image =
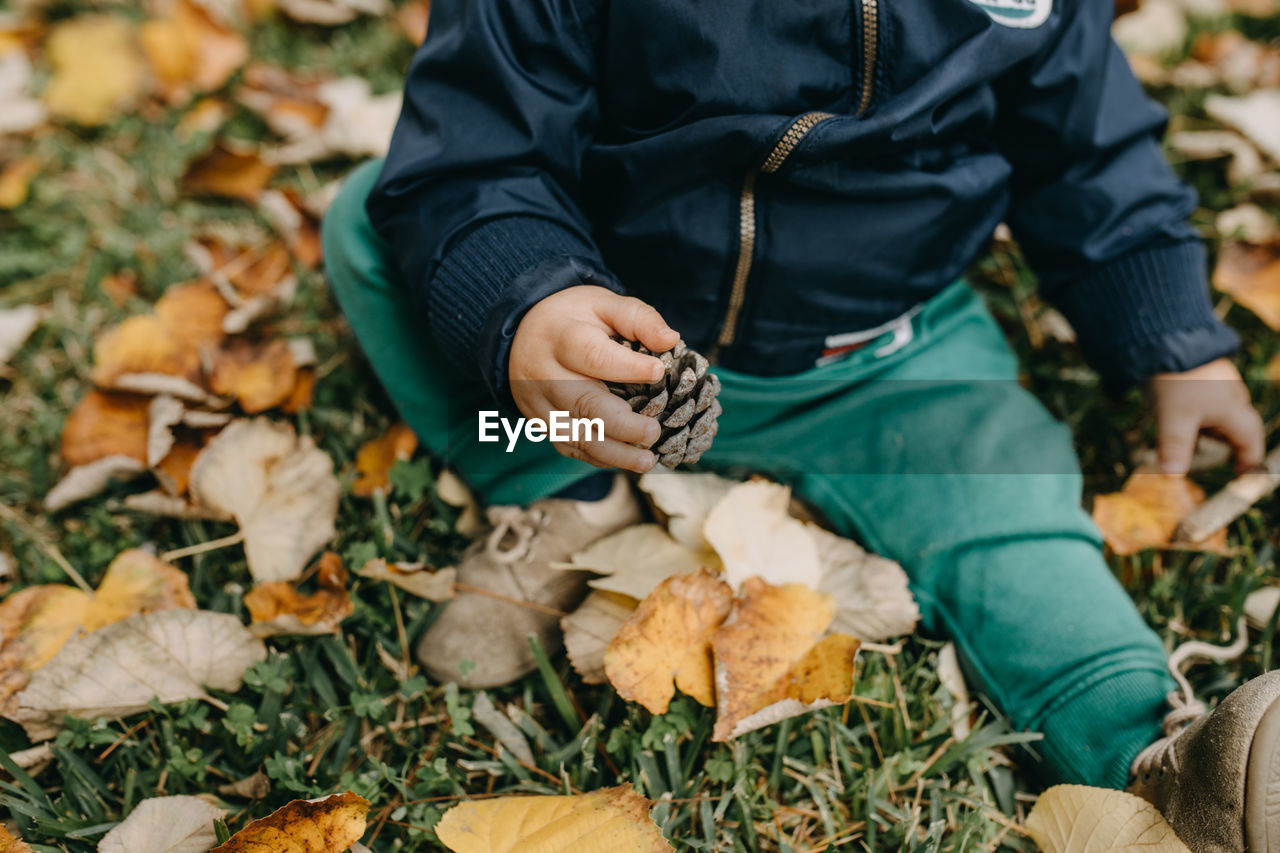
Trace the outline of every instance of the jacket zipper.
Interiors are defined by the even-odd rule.
[[[721,322],[718,335],[709,356],[715,362],[722,351],[734,343],[754,258],[757,225],[755,195],[756,180],[759,173],[771,174],[777,172],[800,143],[819,124],[835,116],[831,113],[817,111],[804,114],[794,120],[760,166],[747,172],[744,178],[739,199],[739,250],[728,304]],[[855,115],[861,115],[870,105],[874,91],[874,76],[878,59],[879,27],[879,0],[860,0],[862,15],[862,80]]]

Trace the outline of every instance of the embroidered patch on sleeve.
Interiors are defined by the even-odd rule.
[[[1038,27],[1046,21],[1052,8],[1053,0],[968,0],[985,11],[993,20],[1002,25],[1015,28],[1031,28]]]

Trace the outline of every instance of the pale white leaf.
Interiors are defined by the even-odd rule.
[[[145,473],[147,469],[143,463],[131,457],[120,455],[112,455],[72,469],[55,485],[45,497],[44,506],[50,512],[58,511],[72,504],[99,494],[113,481],[129,481]]]
[[[737,721],[727,738],[731,740],[743,734],[824,708],[836,706],[837,702],[821,698],[807,704],[795,698],[784,698]]]
[[[449,469],[443,469],[436,481],[437,493],[440,499],[451,506],[463,509],[455,524],[456,531],[464,536],[473,537],[479,534],[485,523],[481,508],[471,491],[460,478]]]
[[[369,561],[356,572],[359,576],[375,580],[387,581],[416,596],[436,602],[447,601],[453,597],[456,577],[456,568],[450,567],[432,570],[423,563],[388,563],[380,558]]]
[[[647,494],[661,513],[667,517],[667,526],[671,536],[678,542],[696,551],[708,551],[712,550],[702,531],[708,514],[737,482],[710,473],[693,473],[655,469],[641,476],[638,487]]]
[[[190,492],[201,504],[233,516],[244,534],[246,558],[251,572],[258,583],[298,578],[312,555],[333,538],[340,491],[330,458],[307,438],[299,439],[291,427],[262,418],[234,422],[213,438],[197,458],[190,475]]]
[[[789,515],[790,489],[785,486],[765,481],[753,481],[734,485],[707,516],[703,529],[704,534],[723,561],[726,580],[736,592],[747,578],[759,577],[775,587],[798,582],[817,590],[823,574],[815,541],[809,526]]]
[[[1266,628],[1280,603],[1280,587],[1266,586],[1253,591],[1246,598],[1244,605],[1244,613],[1250,626],[1258,630],[1262,630]]]
[[[179,795],[144,799],[136,806],[126,819],[109,831],[99,842],[98,853],[205,853],[218,842],[212,823],[228,813],[196,796]]]
[[[120,717],[144,710],[153,699],[166,704],[205,696],[205,687],[228,691],[239,690],[245,669],[266,658],[266,648],[233,615],[199,610],[173,609],[130,617],[85,635],[78,635],[69,640],[49,663],[35,672],[26,688],[15,697],[19,708],[14,716],[33,741],[53,736],[60,727],[64,714],[91,719],[101,716]]]
[[[957,740],[964,740],[971,732],[970,717],[972,706],[966,681],[959,663],[958,654],[954,644],[948,641],[938,653],[938,676],[941,683],[954,700],[950,715],[953,733]]]
[[[1206,160],[1224,157],[1231,157],[1227,173],[1228,180],[1234,185],[1248,184],[1265,173],[1263,161],[1256,148],[1235,132],[1224,130],[1182,131],[1171,134],[1168,141],[1171,148],[1183,157],[1190,160]]]
[[[566,653],[575,671],[589,684],[604,684],[607,680],[604,668],[604,655],[609,643],[638,606],[637,599],[615,593],[593,590],[576,610],[560,619]]]
[[[1043,853],[1177,853],[1190,853],[1157,809],[1141,797],[1121,791],[1075,785],[1059,785],[1048,789],[1041,796],[1027,819],[1026,828]]]
[[[36,306],[25,305],[10,309],[0,309],[0,367],[4,367],[40,323],[43,314]],[[0,55],[0,62],[3,62],[4,55]]]
[[[1280,164],[1280,89],[1259,89],[1249,94],[1238,97],[1218,95],[1209,95],[1205,103],[1206,112],[1213,118],[1236,129],[1246,137],[1273,161]]]
[[[919,619],[919,608],[909,587],[909,578],[898,563],[867,551],[854,542],[814,525],[808,525],[817,549],[822,574],[815,588],[835,598],[837,611],[829,630],[850,635],[864,641],[877,642],[912,633]]]
[[[176,441],[172,429],[184,420],[185,406],[176,398],[165,393],[153,398],[149,404],[148,421],[147,464],[154,469],[168,454]]]
[[[475,698],[472,708],[473,719],[486,729],[518,760],[528,765],[534,764],[534,757],[528,741],[525,736],[509,717],[498,710],[486,692],[482,691]]]
[[[266,153],[265,159],[278,164],[293,165],[340,156],[354,158],[384,156],[401,109],[402,93],[398,91],[380,95],[373,95],[368,81],[359,77],[344,77],[322,83],[317,89],[316,98],[329,109],[319,131],[310,126],[299,126],[288,144]],[[289,2],[312,3],[317,0],[289,0]]]
[[[173,495],[161,490],[150,491],[124,496],[123,505],[130,510],[161,516],[189,520],[230,521],[234,519],[229,515]]]
[[[588,582],[595,589],[615,592],[641,600],[668,576],[689,573],[708,563],[704,557],[672,539],[658,524],[640,524],[625,528],[596,541],[572,556],[568,562],[552,564],[553,568],[594,572],[605,576]]]
[[[33,77],[31,64],[24,50],[19,48],[0,52],[0,135],[8,133],[25,133],[40,127],[47,120],[47,109],[42,101],[29,96]],[[0,357],[0,364],[5,360]]]
[[[1138,10],[1122,16],[1113,23],[1112,32],[1114,39],[1128,52],[1146,56],[1157,57],[1180,51],[1185,41],[1188,27],[1186,13],[1174,0],[1145,0]]]
[[[116,377],[111,384],[112,389],[147,395],[170,395],[181,399],[199,403],[210,403],[217,402],[204,389],[184,377],[158,373],[127,373]]]
[[[385,0],[277,0],[277,5],[286,15],[295,20],[304,23],[328,26],[335,26],[348,23],[361,14],[379,16],[384,14],[389,10]]]
[[[1215,220],[1215,228],[1222,238],[1234,238],[1256,245],[1264,245],[1280,239],[1280,227],[1271,215],[1255,204],[1245,203],[1219,213]]]

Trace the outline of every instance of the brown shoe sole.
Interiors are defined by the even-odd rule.
[[[1246,780],[1245,833],[1248,853],[1280,853],[1280,699],[1268,708],[1256,730],[1250,750]]]

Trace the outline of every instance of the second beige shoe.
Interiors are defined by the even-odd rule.
[[[540,500],[527,507],[493,506],[486,511],[493,526],[487,537],[473,544],[462,557],[457,570],[457,583],[483,592],[460,590],[420,641],[416,654],[427,673],[437,680],[474,688],[494,687],[513,682],[536,668],[527,637],[535,635],[549,654],[561,647],[560,614],[575,607],[586,593],[586,573],[553,569],[549,564],[563,561],[599,538],[640,521],[641,508],[625,476],[616,475],[610,494],[596,502],[555,499]]]

